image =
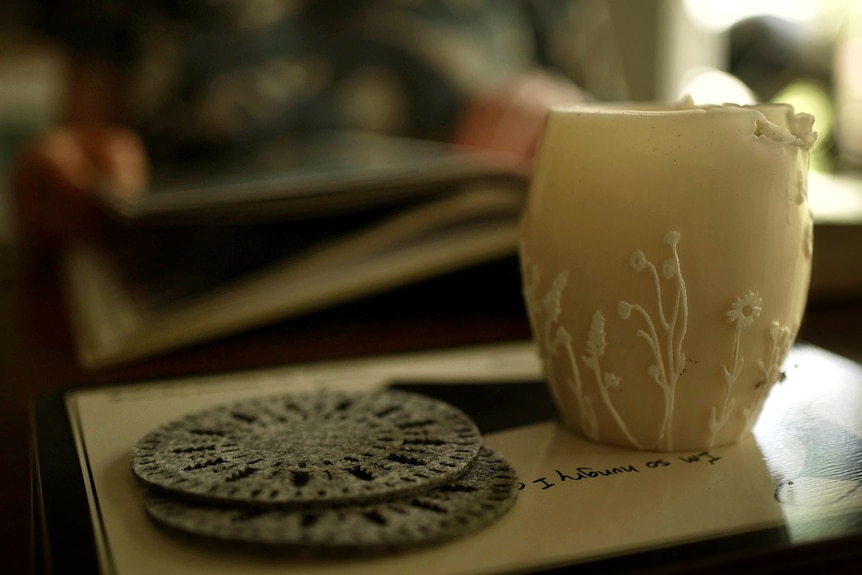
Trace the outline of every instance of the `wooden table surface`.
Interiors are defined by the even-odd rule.
[[[516,263],[512,260],[466,273],[456,279],[444,279],[298,319],[140,363],[102,372],[85,372],[77,365],[53,265],[33,265],[14,253],[4,255],[0,279],[0,433],[3,439],[0,495],[3,499],[0,517],[0,564],[5,573],[25,573],[29,567],[30,493],[28,439],[28,405],[33,395],[80,385],[170,377],[311,361],[529,338],[529,330],[521,299]],[[862,362],[862,293],[858,299],[810,303],[802,335],[805,340]]]

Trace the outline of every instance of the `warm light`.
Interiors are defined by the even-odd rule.
[[[695,104],[701,105],[706,104],[718,104],[731,103],[744,105],[756,103],[756,98],[751,90],[740,80],[731,74],[709,67],[700,67],[691,70],[686,74],[681,83],[681,88],[678,98],[687,95],[691,97]]]
[[[770,15],[797,22],[809,21],[816,16],[817,3],[808,0],[685,0],[685,8],[693,22],[708,30],[715,31],[721,31],[725,30],[737,22],[749,17]]]

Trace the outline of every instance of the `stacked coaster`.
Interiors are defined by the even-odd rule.
[[[351,555],[394,551],[450,540],[490,525],[513,505],[520,485],[515,470],[498,454],[483,445],[479,429],[467,415],[449,404],[417,394],[393,390],[355,393],[328,391],[282,395],[250,399],[195,413],[171,422],[146,435],[131,452],[131,469],[145,489],[144,503],[149,517],[163,527],[207,541],[315,556]]]

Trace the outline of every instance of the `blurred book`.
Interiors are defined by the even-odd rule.
[[[63,257],[64,288],[80,362],[85,368],[99,368],[137,360],[357,299],[508,256],[517,252],[517,222],[525,198],[527,171],[479,153],[438,143],[356,133],[331,133],[303,143],[277,142],[227,155],[154,170],[149,191],[139,196],[118,189],[99,195],[115,223],[100,242],[84,242],[71,246]]]

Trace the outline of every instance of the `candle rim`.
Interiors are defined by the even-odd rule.
[[[784,109],[792,113],[797,114],[791,104],[775,102],[750,104],[723,103],[719,104],[695,104],[690,101],[682,100],[677,102],[645,101],[574,102],[556,105],[549,108],[553,112],[586,112],[598,114],[609,113],[627,115],[680,115],[692,113],[698,113],[728,111],[735,112],[742,111],[747,112],[752,111],[762,113],[762,109]]]
[[[658,118],[672,118],[689,115],[716,114],[749,114],[754,117],[758,136],[765,134],[771,139],[795,144],[810,149],[817,140],[818,133],[812,130],[814,118],[811,114],[796,111],[791,104],[779,102],[748,104],[725,103],[721,104],[696,104],[688,97],[672,103],[656,101],[582,102],[564,104],[553,106],[549,109],[549,115],[567,115],[572,114],[596,116],[604,115]],[[773,121],[775,112],[784,114],[783,123]],[[767,126],[766,131],[761,126]]]

